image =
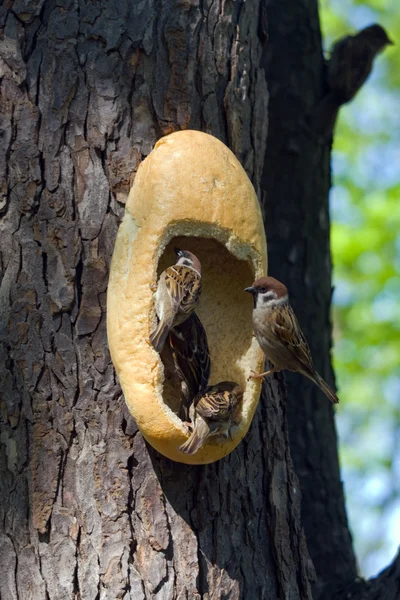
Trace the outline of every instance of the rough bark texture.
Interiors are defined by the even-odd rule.
[[[397,600],[400,596],[400,553],[398,553],[391,565],[381,572],[378,577],[366,581],[361,578],[355,578],[345,586],[339,586],[336,590],[332,589],[326,592],[324,596],[324,600],[390,600]]]
[[[137,167],[161,135],[185,126],[213,133],[235,150],[259,192],[267,129],[267,87],[259,62],[266,35],[265,2],[119,0],[114,3],[77,0],[6,0],[0,10],[0,100],[1,104],[0,185],[0,419],[0,598],[6,600],[121,599],[309,599],[313,570],[301,528],[300,492],[289,454],[285,395],[280,377],[268,380],[252,428],[240,447],[222,462],[204,467],[188,467],[165,460],[145,444],[125,406],[106,347],[105,300],[109,263],[119,221]],[[272,95],[268,152],[262,185],[272,273],[286,280],[322,373],[328,374],[330,274],[327,192],[329,185],[329,148],[319,147],[308,131],[300,132],[299,123],[322,90],[322,62],[316,3],[269,1],[271,45],[264,62]],[[303,490],[302,513],[322,589],[332,574],[340,588],[334,599],[349,597],[395,600],[398,589],[398,560],[377,581],[357,581],[340,484],[332,410],[306,381],[288,378],[290,435],[293,454]]]
[[[264,68],[269,90],[269,128],[265,164],[261,182],[263,207],[268,244],[269,272],[288,284],[291,301],[309,342],[317,369],[328,382],[334,382],[329,355],[331,343],[330,311],[331,293],[330,225],[328,199],[330,184],[330,143],[321,140],[309,126],[313,110],[324,93],[324,64],[322,52],[317,0],[311,2],[284,0],[266,0],[269,28],[269,42],[263,53],[261,64]],[[399,558],[376,579],[367,582],[357,576],[357,568],[347,521],[337,450],[337,439],[332,406],[316,386],[303,377],[286,372],[284,376],[278,375],[278,380],[285,378],[288,394],[288,422],[291,453],[302,492],[302,523],[306,532],[307,544],[317,575],[313,590],[313,599],[397,600],[400,596]]]
[[[267,89],[259,61],[265,34],[264,11],[259,0],[242,2],[208,1],[149,1],[87,2],[79,0],[7,0],[0,11],[1,137],[1,210],[0,369],[1,385],[0,596],[6,600],[79,599],[266,598],[309,599],[312,571],[300,523],[300,493],[288,451],[284,395],[277,382],[270,382],[250,432],[237,451],[215,465],[193,468],[171,463],[147,447],[125,407],[106,346],[105,299],[110,258],[123,205],[138,165],[161,135],[183,127],[202,129],[219,137],[234,150],[259,190],[266,136]]]
[[[262,183],[270,274],[288,282],[291,300],[310,345],[317,369],[328,382],[333,383],[329,354],[331,339],[329,316],[331,296],[331,266],[329,242],[330,224],[328,206],[328,196],[330,184],[330,144],[323,144],[307,125],[307,117],[323,94],[324,75],[317,1],[293,3],[286,0],[284,9],[280,0],[268,0],[267,9],[271,25],[269,44],[262,58],[270,91],[268,144]],[[285,372],[288,392],[289,437],[293,459],[302,490],[302,517],[309,549],[318,577],[314,590],[315,599],[327,583],[339,584],[350,580],[358,574],[348,528],[338,461],[337,440],[332,407],[316,386],[303,377]]]

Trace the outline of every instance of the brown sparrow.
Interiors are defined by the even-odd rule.
[[[199,302],[201,293],[201,264],[197,257],[189,251],[174,248],[178,260],[176,264],[167,268],[160,276],[157,289],[154,295],[156,312],[160,322],[150,336],[150,341],[157,352],[161,352],[168,334],[172,328],[184,322],[196,308]]]
[[[256,337],[267,359],[274,365],[272,369],[261,374],[251,373],[250,378],[263,378],[268,375],[286,369],[303,374],[314,382],[324,393],[332,403],[338,403],[339,399],[314,368],[309,347],[292,308],[289,303],[287,288],[279,281],[271,277],[263,277],[256,280],[253,285],[245,290],[253,295],[254,302],[253,319],[253,326]]]
[[[222,435],[229,437],[231,427],[240,423],[243,395],[243,390],[236,382],[224,381],[206,388],[205,392],[199,394],[194,402],[194,407],[195,419],[194,428],[188,440],[182,445],[178,449],[182,452],[190,455],[194,454],[205,444],[206,440],[213,436]]]
[[[204,391],[207,387],[211,369],[209,349],[205,330],[198,316],[193,312],[184,322],[171,329],[165,347],[169,346],[174,363],[174,368],[181,384],[181,412],[180,417],[183,421],[188,419],[188,410],[190,405],[199,392]]]
[[[352,100],[370,75],[375,57],[389,45],[393,44],[383,27],[378,24],[375,24],[365,28],[356,34],[343,37],[334,43],[331,52],[331,57],[327,64],[327,76],[328,92],[317,107],[314,117],[314,127],[318,130],[332,133],[340,106]]]

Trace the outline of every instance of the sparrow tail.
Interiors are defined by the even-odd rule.
[[[316,372],[313,375],[313,380],[333,404],[339,403],[339,399],[332,389],[330,387],[320,375]]]
[[[156,351],[160,354],[163,349],[164,345],[169,332],[169,327],[162,322],[160,322],[157,327],[150,335],[150,341]]]
[[[197,416],[194,429],[191,435],[187,441],[177,449],[186,454],[191,455],[195,454],[205,442],[210,432],[210,428],[203,418]]]

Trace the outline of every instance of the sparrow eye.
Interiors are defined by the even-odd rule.
[[[260,293],[264,294],[265,293],[267,292],[267,287],[263,286],[264,287],[259,288]]]

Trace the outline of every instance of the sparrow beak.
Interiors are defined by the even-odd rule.
[[[256,289],[253,287],[248,287],[247,289],[246,287],[244,291],[249,293],[254,294],[256,293]]]
[[[177,256],[180,257],[183,255],[183,251],[180,249],[176,247],[174,247],[174,251]]]

